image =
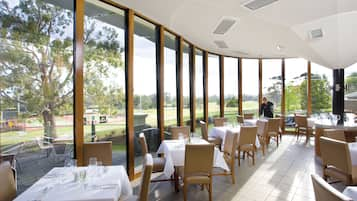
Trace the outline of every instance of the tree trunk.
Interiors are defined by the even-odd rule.
[[[56,131],[56,127],[55,118],[53,113],[52,111],[54,110],[47,109],[43,111],[42,114],[44,122],[43,127],[44,125],[44,134],[49,137],[54,138],[58,137],[57,136]]]

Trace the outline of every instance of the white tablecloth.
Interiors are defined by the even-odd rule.
[[[164,172],[165,176],[169,177],[173,174],[175,170],[175,166],[177,167],[184,166],[185,156],[185,144],[183,140],[163,140],[157,152],[158,153],[162,153],[165,155],[166,159],[165,167],[164,168]],[[221,168],[228,171],[230,170],[225,161],[223,157],[223,153],[221,153],[215,146],[214,157],[214,162],[213,166]],[[208,144],[208,142],[202,139],[198,138],[192,138],[191,141],[192,144]]]
[[[90,176],[88,173],[88,168],[84,167],[76,167],[74,171],[78,171],[86,169],[88,174],[85,181],[79,182],[81,181],[74,182],[73,169],[65,167],[54,168],[50,171],[33,185],[15,199],[15,201],[42,200],[40,201],[69,201],[67,200],[76,201],[116,201],[120,198],[124,198],[128,196],[132,195],[132,188],[124,167],[122,166],[106,166],[103,173],[99,176]]]
[[[352,200],[357,200],[357,187],[355,186],[349,186],[345,188],[343,192],[344,195],[349,196],[347,197],[354,199]]]
[[[240,134],[240,126],[236,126],[238,127],[214,127],[210,129],[209,134],[210,137],[220,138],[222,139],[222,143],[221,147],[222,151],[224,147],[225,136],[228,129],[234,133]],[[259,140],[260,139],[256,138],[256,147],[259,148],[260,146]]]
[[[353,143],[348,143],[350,152],[352,166],[357,166],[357,142]]]

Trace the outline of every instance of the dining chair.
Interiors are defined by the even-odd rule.
[[[245,118],[243,119],[253,119],[254,117],[254,113],[245,113],[243,117]]]
[[[257,127],[253,126],[243,126],[241,127],[240,128],[240,134],[239,134],[237,147],[238,151],[238,164],[240,167],[240,153],[242,150],[243,154],[243,160],[245,157],[245,155],[246,153],[248,158],[251,157],[253,161],[253,165],[255,165],[255,152],[256,148],[255,143],[256,141]]]
[[[187,199],[187,189],[188,185],[193,184],[198,184],[208,187],[209,199],[211,201],[212,199],[212,170],[213,166],[214,148],[214,144],[187,144],[185,148],[184,176],[183,179],[184,186],[183,189],[184,197],[184,201],[188,200]]]
[[[345,134],[343,129],[324,129],[323,135],[326,137],[346,142],[346,139]]]
[[[170,130],[172,137],[172,139],[177,139],[179,138],[179,134],[182,134],[184,138],[188,138],[190,134],[190,127],[186,126],[173,126],[175,127],[171,127]]]
[[[151,154],[146,154],[143,158],[143,168],[141,176],[140,188],[139,192],[139,196],[133,195],[129,197],[124,199],[126,201],[147,201],[149,200],[150,184],[151,176],[153,169],[153,159]]]
[[[275,138],[277,147],[279,146],[279,138],[280,118],[271,118],[269,119],[268,120],[268,128],[267,135],[268,133],[268,138]]]
[[[166,161],[164,157],[154,157],[153,160],[153,169],[152,167],[153,172],[163,172],[165,164]],[[145,133],[140,133],[139,135],[139,139],[141,146],[142,152],[142,156],[145,157],[149,152],[148,153],[148,148],[145,135],[143,134]]]
[[[226,118],[220,117],[218,118],[214,118],[213,121],[214,127],[223,127],[225,122],[226,122]]]
[[[282,141],[282,137],[284,130],[285,120],[285,116],[283,115],[276,115],[276,118],[280,118],[279,127],[279,132],[280,142]]]
[[[320,143],[321,157],[323,165],[323,177],[326,181],[330,178],[338,179],[338,181],[342,181],[345,185],[353,185],[357,184],[357,178],[352,177],[352,173],[357,171],[356,167],[352,167],[351,157],[349,148],[348,143],[341,141],[325,137],[320,137]]]
[[[207,124],[203,121],[200,121],[199,123],[201,128],[202,138],[210,143],[212,143],[216,145],[217,147],[218,145],[220,149],[221,148],[222,140],[221,138],[209,137],[208,134],[208,128]]]
[[[245,124],[244,123],[244,119],[243,116],[239,115],[236,116],[237,120],[237,123],[241,125]]]
[[[310,135],[312,130],[313,129],[308,126],[307,116],[301,115],[296,115],[296,113],[294,117],[295,123],[295,134],[297,135],[297,139],[299,138],[300,134],[302,134],[306,136],[306,142],[305,140],[306,144],[309,140]]]
[[[262,151],[264,157],[265,153],[265,148],[267,140],[267,132],[268,128],[267,123],[268,122],[259,120],[257,122],[257,135]]]
[[[51,143],[47,138],[43,138],[37,137],[36,140],[37,144],[42,152],[46,152],[46,158],[48,158],[48,157],[53,149],[53,147]]]
[[[0,164],[0,200],[3,201],[9,201],[13,200],[16,196],[16,190],[15,173],[11,166],[10,162],[6,161],[1,163]]]
[[[334,188],[320,177],[317,175],[312,174],[311,176],[314,190],[315,198],[316,201],[353,201],[353,199],[352,199],[340,192]]]
[[[232,182],[232,184],[235,184],[235,155],[237,148],[237,139],[239,134],[238,133],[234,133],[230,130],[227,130],[227,132],[225,136],[223,151],[223,156],[225,160],[229,167],[230,171],[228,172],[225,171],[224,173],[214,173],[213,177],[214,176],[231,176]]]
[[[97,142],[87,142],[83,144],[83,162],[84,166],[88,166],[89,162],[90,157],[94,157],[98,160],[96,161],[101,161],[103,165],[112,165],[112,142],[110,141],[99,141]]]

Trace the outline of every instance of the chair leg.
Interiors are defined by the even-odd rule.
[[[252,156],[253,162],[253,167],[255,164],[255,154],[253,150],[252,152]]]
[[[279,135],[277,135],[276,138],[277,148],[279,145]]]
[[[238,166],[240,166],[240,150],[238,148]]]
[[[234,168],[235,170],[234,166],[234,162],[232,166],[233,166],[231,169],[231,174],[232,184],[235,184],[235,172]]]
[[[186,182],[184,182],[183,189],[184,197],[184,201],[187,201],[187,187]]]
[[[209,201],[212,201],[212,181],[209,185]]]

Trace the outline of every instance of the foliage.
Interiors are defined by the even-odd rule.
[[[236,97],[232,97],[224,101],[226,102],[226,107],[238,107],[238,98]]]
[[[346,77],[345,83],[347,87],[346,90],[346,94],[354,92],[357,92],[357,72],[353,72],[353,73]]]

